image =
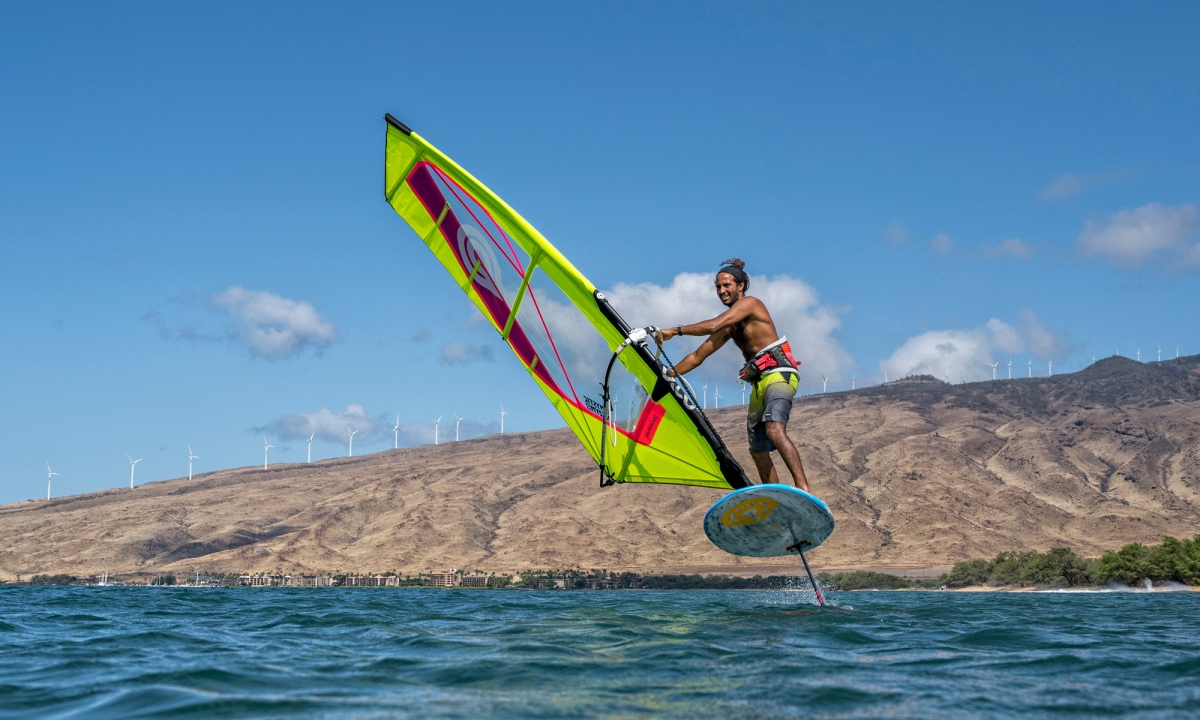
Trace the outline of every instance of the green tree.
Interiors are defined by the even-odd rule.
[[[50,574],[35,575],[30,579],[30,583],[34,585],[68,585],[73,583],[78,579],[74,576],[63,574],[48,575]]]
[[[1116,552],[1111,551],[1107,552],[1093,564],[1092,579],[1099,582],[1115,581],[1131,585],[1149,577],[1149,549],[1139,543],[1132,543],[1126,545]]]
[[[951,588],[978,586],[987,584],[990,576],[990,565],[988,561],[979,559],[956,563],[945,577],[944,584]]]
[[[1191,540],[1185,540],[1180,543],[1181,547],[1176,563],[1177,581],[1190,585],[1200,585],[1200,533]]]
[[[1090,580],[1089,571],[1090,563],[1067,548],[1054,548],[1044,554],[1035,552],[1023,557],[1024,561],[1021,568],[1021,581],[1025,584],[1040,586],[1071,586],[1088,584]]]

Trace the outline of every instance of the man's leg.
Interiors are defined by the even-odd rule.
[[[761,421],[764,410],[763,397],[761,388],[757,383],[752,386],[751,398],[747,410],[747,423],[749,447],[750,453],[758,471],[761,484],[778,483],[778,477],[770,453],[774,449],[766,433],[764,425]]]
[[[759,473],[760,480],[763,484],[774,483],[778,483],[778,476],[769,451],[765,452],[757,452],[751,451],[751,456]]]
[[[765,423],[767,436],[775,446],[790,472],[797,487],[807,492],[811,492],[798,451],[786,433],[786,426],[780,422],[768,421]],[[762,465],[759,461],[758,457],[754,457],[755,462],[762,475]],[[771,471],[772,477],[776,476],[772,464]],[[766,462],[770,464],[769,453]]]

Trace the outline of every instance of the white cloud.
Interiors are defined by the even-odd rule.
[[[1078,194],[1094,183],[1093,176],[1082,176],[1072,173],[1067,173],[1043,187],[1038,194],[1042,200],[1050,201],[1067,199]]]
[[[266,426],[252,429],[257,433],[266,433],[281,439],[306,439],[315,434],[315,438],[338,442],[348,442],[348,432],[352,430],[358,433],[355,437],[360,441],[372,436],[378,435],[386,424],[386,420],[383,416],[372,418],[367,416],[364,406],[360,404],[349,404],[343,412],[334,412],[324,407],[316,412],[285,415]]]
[[[1151,260],[1158,260],[1166,264],[1195,269],[1196,265],[1191,263],[1197,246],[1186,246],[1185,241],[1200,228],[1200,211],[1193,205],[1165,206],[1159,203],[1152,203],[1132,210],[1122,210],[1103,222],[1088,222],[1078,238],[1078,246],[1084,254],[1097,256],[1120,267],[1134,267]]]
[[[910,241],[910,237],[906,227],[903,223],[897,222],[892,222],[887,228],[884,236],[887,244],[898,247],[907,245]]]
[[[996,246],[985,245],[981,247],[981,253],[986,257],[1011,257],[1026,260],[1031,259],[1033,250],[1031,245],[1022,241],[1017,238],[1013,238],[1002,241]]]
[[[1073,197],[1085,191],[1132,175],[1133,173],[1127,170],[1119,170],[1088,174],[1067,173],[1056,179],[1039,190],[1039,197],[1044,201],[1059,201]]]
[[[802,385],[820,385],[820,376],[825,375],[839,380],[855,367],[854,360],[832,335],[842,325],[835,308],[820,304],[817,291],[802,281],[783,275],[772,277],[751,275],[748,294],[762,300],[770,311],[778,332],[787,336],[797,359],[801,361]],[[694,323],[714,317],[727,310],[717,298],[714,289],[715,274],[681,273],[666,287],[651,283],[633,285],[619,284],[604,294],[632,326],[657,325],[663,327]],[[743,360],[741,354],[731,342],[691,374],[717,381],[728,381],[731,389]],[[700,337],[668,341],[665,348],[672,360],[677,362],[700,343]]]
[[[1185,268],[1195,271],[1200,271],[1200,244],[1197,244],[1187,251],[1183,259],[1183,264]]]
[[[480,346],[473,344],[464,345],[456,342],[450,342],[442,347],[439,362],[448,365],[465,365],[479,361],[485,361],[490,362],[494,361],[494,352],[492,347],[487,345]]]
[[[282,358],[294,355],[309,347],[319,351],[338,341],[338,332],[335,326],[321,319],[314,307],[308,302],[292,300],[262,291],[249,291],[237,285],[210,298],[213,306],[238,321],[237,327],[230,332],[230,337],[245,345],[254,355],[270,358]]]
[[[392,416],[382,415],[370,418],[362,404],[349,404],[344,411],[336,412],[323,408],[316,412],[284,415],[268,425],[251,429],[255,434],[262,433],[283,440],[308,440],[311,435],[317,439],[348,446],[349,430],[355,431],[355,448],[367,449],[368,443],[386,440],[386,447],[391,448],[394,440]],[[434,443],[434,417],[427,422],[405,422],[400,424],[399,446],[408,447]],[[498,433],[499,421],[482,422],[464,418],[459,425],[459,436],[462,440]],[[455,436],[455,415],[451,412],[442,414],[438,435],[439,442],[453,441]]]
[[[410,447],[435,443],[434,417],[427,422],[405,422],[400,425],[399,447]],[[464,418],[459,425],[459,439],[465,440],[499,433],[499,421],[481,422]],[[436,438],[439,443],[453,442],[455,437],[455,419],[452,413],[442,415]],[[382,435],[386,437],[389,449],[394,441],[393,424],[389,421],[382,430]]]
[[[955,245],[954,241],[948,236],[942,233],[938,233],[932,240],[930,244],[930,249],[935,252],[944,254],[952,251]]]
[[[926,332],[911,338],[893,352],[891,356],[879,363],[880,370],[893,379],[920,374],[927,374],[953,382],[986,380],[992,378],[990,363],[997,362],[1006,367],[1009,357],[1016,354],[1030,354],[1035,361],[1062,357],[1070,351],[1070,344],[1064,337],[1046,328],[1031,311],[1023,311],[1016,326],[992,318],[985,325],[967,330],[939,330]]]

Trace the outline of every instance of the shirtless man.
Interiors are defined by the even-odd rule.
[[[684,374],[699,366],[705,359],[732,339],[748,362],[740,377],[752,386],[747,422],[751,454],[763,483],[779,483],[778,476],[770,455],[771,450],[778,451],[791,474],[795,485],[806,492],[810,491],[798,451],[785,432],[799,377],[787,340],[779,337],[768,310],[760,300],[745,295],[749,282],[742,260],[733,258],[718,271],[715,282],[716,293],[728,310],[715,318],[698,323],[661,329],[659,342],[681,335],[708,336],[698,348],[675,365],[675,372]]]

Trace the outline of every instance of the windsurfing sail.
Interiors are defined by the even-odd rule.
[[[606,413],[600,389],[612,353],[631,335],[631,329],[601,293],[531,225],[488,188],[389,113],[386,118],[385,196],[388,203],[412,228],[513,352],[589,453],[615,482],[669,483],[727,489],[748,486],[748,479],[702,412],[664,381],[663,366],[647,343],[634,343],[620,353],[609,383],[609,406]]]

